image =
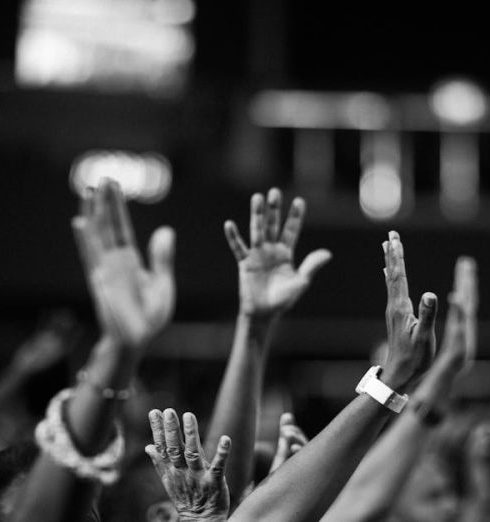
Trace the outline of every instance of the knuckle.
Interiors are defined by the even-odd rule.
[[[199,461],[201,457],[200,453],[196,451],[186,450],[184,452],[184,456],[186,460],[193,462]]]

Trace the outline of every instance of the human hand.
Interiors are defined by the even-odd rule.
[[[149,417],[154,443],[144,449],[151,459],[156,471],[177,511],[181,521],[202,520],[219,522],[227,519],[230,503],[229,493],[224,474],[231,445],[230,437],[222,436],[219,442],[216,454],[211,464],[206,461],[200,440],[197,421],[193,413],[184,413],[183,418],[185,444],[182,438],[178,416],[173,409],[166,409],[163,413],[156,409],[149,412]]]
[[[302,227],[306,206],[303,198],[295,198],[281,232],[281,217],[282,195],[280,190],[274,188],[268,191],[267,203],[262,194],[254,194],[251,200],[250,231],[250,247],[247,247],[239,232],[236,224],[232,221],[226,221],[224,227],[226,238],[239,264],[240,296],[240,312],[250,315],[267,316],[286,310],[292,306],[308,287],[315,273],[332,258],[331,253],[326,249],[317,250],[309,254],[297,269],[293,265],[294,250]]]
[[[173,229],[167,227],[161,227],[154,232],[149,243],[149,255],[150,269],[145,268],[135,243],[133,231],[125,202],[119,186],[115,181],[105,180],[95,192],[89,192],[84,199],[82,215],[74,218],[72,223],[74,232],[101,326],[105,335],[124,346],[136,347],[144,344],[169,322],[173,313],[175,301],[175,286],[173,270],[174,244],[175,240]]]
[[[424,293],[419,304],[419,317],[415,317],[412,303],[409,297],[408,285],[405,268],[403,247],[398,232],[390,231],[389,240],[383,243],[386,264],[385,275],[387,290],[387,299],[386,318],[389,349],[386,363],[380,379],[396,390],[414,385],[429,367],[435,355],[435,321],[437,310],[437,298],[435,294],[428,292]]]
[[[416,396],[424,401],[437,403],[442,409],[447,405],[451,390],[456,378],[473,363],[475,352],[472,342],[476,337],[476,315],[477,299],[476,264],[472,258],[459,258],[456,264],[453,290],[448,297],[449,307],[440,352],[427,376],[417,389]]]
[[[280,420],[279,436],[277,448],[269,473],[270,474],[277,470],[284,462],[303,448],[308,443],[308,439],[302,430],[297,426],[295,418],[292,413],[283,413]]]
[[[476,317],[478,302],[477,277],[477,266],[474,259],[466,257],[461,257],[456,261],[453,290],[448,297],[449,306],[439,360],[437,361],[439,366],[445,367],[456,374],[469,368],[473,363],[476,353],[477,322]]]

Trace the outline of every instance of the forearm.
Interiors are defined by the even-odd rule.
[[[99,388],[127,389],[137,361],[132,357],[105,338],[95,348],[87,368],[87,380],[79,383],[75,389],[73,398],[66,404],[65,415],[66,428],[73,440],[75,446],[82,455],[91,456],[103,451],[115,434],[114,423],[119,401],[105,399],[100,392],[90,383],[96,383]],[[57,463],[46,453],[42,453],[30,474],[22,500],[18,505],[13,520],[17,522],[60,522],[64,520],[76,521],[84,519],[90,508],[98,488],[96,483],[78,478],[70,471]]]
[[[436,364],[413,395],[410,405],[365,457],[333,505],[321,520],[323,522],[342,520],[360,522],[380,519],[390,512],[398,495],[423,449],[430,431],[430,424],[424,421],[420,413],[415,411],[413,405],[418,403],[434,411],[442,411],[454,378],[455,373]]]
[[[115,390],[125,390],[129,388],[132,377],[137,367],[138,361],[131,351],[117,346],[107,338],[102,338],[94,349],[86,368],[87,379],[78,383],[74,397],[67,406],[66,417],[68,426],[72,437],[83,454],[88,455],[96,454],[105,448],[110,439],[114,434],[114,420],[121,406],[121,400],[105,399],[97,388],[107,388]]]
[[[337,499],[320,522],[331,522],[341,520],[345,522],[359,522],[377,520],[381,520],[390,510],[423,448],[429,428],[421,423],[414,412],[406,411],[365,457]]]
[[[271,476],[267,479],[244,501],[231,518],[234,522],[275,520],[300,522],[319,519],[334,500],[390,416],[390,412],[369,396],[363,395],[355,399],[318,435],[307,444],[302,450],[287,461]]]
[[[205,444],[205,451],[209,458],[214,454],[220,437],[225,434],[232,438],[233,447],[227,467],[227,478],[232,500],[232,505],[238,501],[251,479],[252,471],[257,419],[261,396],[262,386],[268,349],[275,319],[271,318],[254,319],[244,314],[239,314],[231,353],[216,401]]]

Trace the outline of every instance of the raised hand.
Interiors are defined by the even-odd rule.
[[[268,193],[266,202],[262,194],[254,194],[251,200],[250,233],[250,247],[246,246],[234,221],[227,221],[224,226],[226,238],[239,264],[240,286],[240,302],[241,312],[251,315],[270,315],[290,308],[308,287],[315,273],[332,258],[331,253],[326,249],[317,250],[309,254],[297,269],[293,266],[294,258],[294,251],[302,226],[306,208],[305,201],[301,198],[294,199],[283,227],[281,228],[282,193],[274,187]]]
[[[145,450],[153,462],[154,467],[178,513],[181,521],[202,520],[217,522],[227,520],[230,502],[228,489],[225,478],[225,469],[232,441],[226,436],[222,436],[219,442],[216,454],[211,464],[206,461],[200,440],[197,421],[193,413],[184,413],[183,418],[185,441],[183,441],[178,417],[174,409],[166,409],[163,413],[156,409],[148,413],[153,436],[154,444],[146,446]]]
[[[413,306],[409,296],[403,249],[399,234],[393,230],[389,234],[389,240],[383,243],[386,264],[385,275],[387,290],[387,299],[386,318],[389,348],[387,359],[381,378],[384,381],[389,382],[390,386],[395,389],[403,388],[408,385],[413,386],[429,367],[435,355],[435,334],[434,329],[437,310],[437,296],[431,292],[424,293],[420,301],[417,318],[414,314]]]
[[[174,310],[175,296],[175,287],[173,271],[174,241],[174,233],[171,228],[163,227],[154,231],[149,244],[149,254],[150,268],[146,269],[136,246],[130,220],[124,199],[118,184],[107,179],[96,191],[87,193],[83,205],[82,215],[75,217],[72,223],[83,263],[94,299],[100,323],[105,334],[124,345],[135,346],[143,344],[158,332],[170,319]]]
[[[295,418],[292,413],[283,413],[280,420],[278,445],[269,473],[273,473],[277,469],[288,459],[293,455],[300,451],[309,441],[303,431],[297,426]]]
[[[474,259],[466,257],[459,257],[456,263],[453,290],[448,297],[449,307],[441,349],[441,353],[436,363],[456,373],[466,369],[472,365],[476,352],[477,323],[476,316],[478,304],[477,285],[477,267]]]

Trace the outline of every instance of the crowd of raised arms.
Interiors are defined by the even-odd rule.
[[[438,301],[435,293],[424,292],[416,309],[410,298],[402,242],[398,233],[391,230],[379,251],[385,266],[387,343],[380,362],[352,384],[352,401],[312,439],[308,441],[291,412],[284,412],[278,421],[279,437],[275,454],[268,462],[266,472],[256,472],[256,432],[269,348],[278,322],[312,284],[314,276],[333,256],[323,248],[310,253],[296,268],[294,257],[306,210],[305,200],[296,197],[284,217],[282,192],[275,188],[251,198],[249,241],[232,220],[224,223],[224,234],[238,266],[239,303],[233,344],[206,432],[199,434],[199,412],[176,412],[171,404],[151,404],[147,409],[153,440],[135,450],[126,443],[120,419],[147,346],[172,320],[176,297],[174,274],[175,231],[168,227],[158,228],[149,241],[147,265],[137,247],[125,200],[117,183],[106,179],[98,188],[87,192],[71,225],[101,333],[73,386],[57,392],[51,399],[44,417],[21,443],[14,436],[0,453],[1,520],[21,522],[101,521],[100,502],[105,490],[131,473],[124,464],[127,451],[141,453],[159,477],[161,502],[146,506],[139,520],[155,521],[311,522],[422,521],[406,507],[411,501],[403,497],[413,479],[434,455],[434,439],[442,436],[451,407],[450,396],[459,376],[471,366],[476,352],[477,268],[474,258],[456,258],[453,287],[448,289],[448,310],[442,338],[436,340],[435,329]],[[455,520],[475,522],[490,521],[490,424],[483,414],[464,424],[468,432],[460,437],[462,488],[432,522]],[[23,345],[0,381],[0,408],[14,392],[24,368],[36,367],[35,352]],[[139,499],[117,496],[111,502],[131,504]]]

